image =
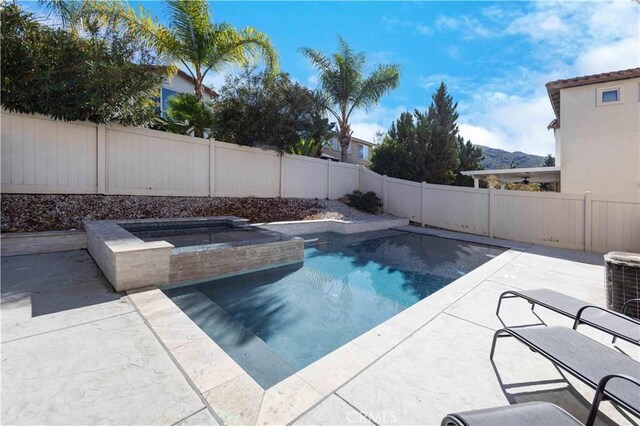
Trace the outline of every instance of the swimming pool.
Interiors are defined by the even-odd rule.
[[[265,389],[270,387],[459,278],[504,251],[500,248],[429,236],[395,231],[383,231],[351,235],[321,234],[305,237],[304,263],[231,277],[196,285],[165,290],[165,294],[179,307]]]

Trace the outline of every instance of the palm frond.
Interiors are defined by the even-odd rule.
[[[202,0],[184,1],[186,0],[168,0],[166,3],[166,14],[170,17],[169,28],[173,39],[178,42],[175,46],[173,55],[187,60],[196,66],[202,63],[211,45],[211,25],[208,4]]]
[[[49,14],[56,14],[61,20],[63,26],[73,25],[77,24],[79,17],[79,13],[81,6],[81,2],[76,0],[38,0],[38,4]]]
[[[398,86],[400,73],[398,65],[379,65],[377,69],[367,78],[362,83],[360,89],[354,98],[348,115],[356,108],[364,108],[366,111],[379,102],[384,95]]]
[[[240,31],[225,23],[216,25],[215,30],[212,34],[214,48],[210,49],[203,63],[207,67],[207,71],[210,69],[217,71],[222,70],[227,64],[237,64],[244,67],[254,64],[261,58],[267,67],[274,73],[278,73],[278,56],[267,35],[259,31],[252,27],[247,27]]]
[[[322,53],[314,49],[303,47],[299,49],[302,54],[310,60],[312,64],[316,69],[322,73],[330,71],[334,69],[334,65],[330,58],[329,58]]]

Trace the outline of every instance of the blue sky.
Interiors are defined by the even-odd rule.
[[[317,88],[317,74],[297,49],[303,45],[329,53],[335,51],[337,34],[342,35],[355,50],[365,52],[371,65],[379,63],[398,63],[402,71],[400,86],[371,111],[359,111],[352,118],[355,136],[372,140],[376,131],[385,130],[401,112],[417,108],[423,110],[430,104],[431,95],[441,81],[445,82],[459,106],[461,133],[475,143],[500,148],[541,154],[554,153],[553,134],[545,128],[553,116],[544,85],[551,80],[640,66],[640,5],[631,0],[584,2],[552,1],[538,2],[364,2],[278,2],[228,1],[211,3],[214,21],[226,21],[238,27],[250,25],[268,34],[280,54],[281,70],[287,72],[296,80],[312,88]],[[132,4],[141,4],[164,21],[162,2],[140,1]],[[224,81],[224,75],[213,75],[207,83],[218,88]]]

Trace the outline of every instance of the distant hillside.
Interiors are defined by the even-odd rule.
[[[478,145],[483,151],[485,157],[482,163],[485,169],[504,169],[508,168],[513,160],[517,168],[541,167],[545,157],[525,153],[518,151],[514,152],[510,152],[499,149]]]

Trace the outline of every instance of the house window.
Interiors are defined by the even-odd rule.
[[[367,160],[368,158],[368,146],[363,145],[359,145],[358,148],[358,158],[362,160]]]
[[[331,146],[333,150],[338,151],[340,150],[340,145],[339,147],[338,139],[334,137],[331,141]]]
[[[622,95],[621,87],[606,87],[597,89],[597,93],[596,106],[603,106],[619,104],[623,102]]]
[[[168,105],[168,99],[176,94],[181,93],[174,90],[166,88],[167,87],[162,87],[161,92],[161,97],[160,101],[161,109],[161,116],[165,118],[165,113],[167,109]]]
[[[618,88],[613,90],[606,90],[601,92],[602,100],[603,103],[608,102],[614,102],[619,101],[619,92]]]

